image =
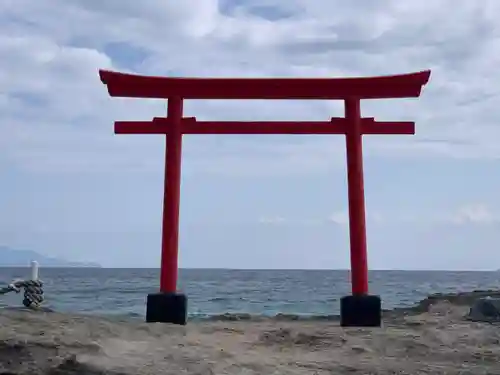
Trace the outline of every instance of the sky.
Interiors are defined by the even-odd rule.
[[[146,120],[166,114],[166,101],[110,98],[98,77],[98,68],[149,75],[208,77],[343,77],[400,74],[432,69],[431,79],[419,98],[362,102],[362,115],[384,121],[416,121],[416,135],[364,136],[365,181],[369,267],[375,269],[494,270],[500,268],[500,110],[500,26],[495,15],[500,13],[500,1],[435,0],[431,2],[388,0],[350,2],[337,0],[182,0],[106,0],[4,0],[0,2],[0,244],[74,260],[98,262],[106,267],[159,267],[160,260],[165,138],[160,135],[113,135],[114,120]],[[184,137],[179,250],[180,267],[340,269],[349,267],[345,141],[344,136],[230,136],[190,135]],[[341,101],[220,101],[185,101],[185,115],[202,120],[323,120],[344,115]]]

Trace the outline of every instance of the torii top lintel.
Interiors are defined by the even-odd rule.
[[[99,70],[100,80],[107,86],[110,96],[115,97],[144,98],[160,98],[179,97],[185,99],[305,99],[342,100],[347,98],[368,99],[399,98],[419,97],[423,86],[427,83],[430,77],[430,70],[407,74],[388,76],[353,78],[179,78],[147,76],[121,73],[104,70]]]

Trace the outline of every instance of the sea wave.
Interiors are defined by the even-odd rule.
[[[267,321],[340,321],[340,315],[336,314],[299,314],[287,313],[265,314],[254,314],[246,312],[225,312],[212,314],[197,312],[188,314],[189,321],[210,321],[214,322],[219,321],[254,321],[256,322]],[[438,293],[430,295],[409,307],[398,307],[391,309],[383,309],[383,316],[394,318],[423,313],[428,311],[429,306],[441,301],[447,301],[453,305],[464,306],[470,306],[475,299],[487,296],[496,297],[500,297],[500,290],[473,290],[475,291],[452,293]],[[122,320],[120,319],[131,320],[143,319],[144,315],[135,312],[131,312],[126,314],[93,314],[104,318]],[[56,312],[55,310],[46,307],[42,309],[47,312]],[[10,307],[0,305],[0,309],[13,309]]]
[[[211,314],[198,312],[187,315],[190,321],[214,321],[253,321],[257,322],[266,321],[330,321],[334,322],[340,320],[340,315],[336,314],[299,314],[287,313],[265,314],[253,314],[245,312],[226,312]],[[453,305],[462,306],[470,306],[475,299],[487,296],[496,297],[500,297],[500,290],[473,290],[475,291],[451,293],[440,293],[432,294],[409,307],[398,307],[391,309],[383,309],[383,316],[394,318],[418,314],[428,311],[429,306],[441,301],[447,301]],[[143,315],[135,313],[128,313],[125,317],[136,319],[143,318]]]
[[[409,307],[397,307],[393,309],[383,309],[383,315],[393,317],[417,314],[428,311],[429,306],[439,302],[446,301],[454,305],[463,306],[470,306],[475,299],[487,296],[496,297],[500,297],[500,290],[475,290],[468,292],[446,293],[438,293],[430,295]],[[327,315],[278,313],[274,315],[251,314],[243,312],[239,313],[228,313],[208,315],[194,315],[190,318],[196,320],[221,321],[261,321],[265,320],[288,321],[336,321],[340,320],[340,315],[336,314]]]

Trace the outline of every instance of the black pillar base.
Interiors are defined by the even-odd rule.
[[[341,308],[341,326],[346,327],[380,327],[382,319],[381,303],[381,299],[379,296],[367,295],[352,295],[342,297],[340,302]]]
[[[187,321],[187,298],[185,294],[169,293],[156,293],[147,295],[146,322],[151,323],[155,322],[170,323],[181,325],[186,325]]]

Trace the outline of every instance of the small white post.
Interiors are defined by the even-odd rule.
[[[31,280],[36,281],[39,279],[39,265],[37,261],[31,261]]]

